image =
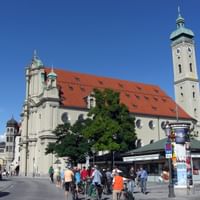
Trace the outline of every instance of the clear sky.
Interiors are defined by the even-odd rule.
[[[169,36],[172,31],[176,29],[176,20],[178,13],[177,9],[179,4],[181,9],[181,13],[185,20],[185,27],[192,29],[195,34],[197,63],[200,63],[200,26],[199,22],[200,16],[200,0],[0,0],[0,68],[1,72],[0,77],[1,88],[0,111],[0,134],[4,134],[6,127],[6,122],[13,116],[19,122],[25,95],[25,68],[30,62],[35,48],[38,55],[46,66],[54,66],[54,68],[58,68],[109,77],[158,85],[170,96],[174,98],[172,60]]]

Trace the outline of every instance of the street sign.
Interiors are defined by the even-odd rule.
[[[166,143],[165,146],[165,157],[168,158],[172,158],[172,147],[171,143]]]

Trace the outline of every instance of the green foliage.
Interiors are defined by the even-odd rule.
[[[134,143],[136,138],[134,120],[135,122],[135,118],[129,113],[128,108],[124,105],[120,103],[120,94],[109,89],[102,91],[95,89],[93,94],[96,100],[96,106],[89,111],[88,116],[93,119],[85,128],[83,131],[84,136],[93,142],[93,146],[96,150],[125,151],[131,149],[135,147]]]
[[[72,127],[69,123],[62,124],[57,126],[53,133],[57,139],[55,143],[49,143],[46,149],[46,154],[52,153],[56,153],[59,157],[66,156],[70,158],[72,162],[76,163],[79,162],[85,158],[86,154],[91,153],[91,149],[95,149],[97,151],[103,150],[114,151],[118,151],[123,152],[135,148],[135,142],[136,138],[135,129],[135,119],[129,112],[128,108],[124,105],[120,103],[120,94],[109,89],[106,89],[103,91],[95,89],[93,94],[95,98],[96,102],[96,106],[90,109],[88,115],[87,119],[80,118]]]
[[[87,139],[83,137],[79,131],[82,127],[85,124],[81,124],[78,120],[72,127],[69,123],[61,124],[63,125],[58,125],[54,131],[53,132],[57,138],[56,142],[54,143],[49,143],[46,149],[46,154],[52,153],[56,153],[59,157],[67,156],[72,161],[70,162],[76,163],[84,159],[85,159],[85,153],[87,153],[88,152],[90,147],[89,147]]]
[[[45,155],[46,154],[54,153],[55,151],[54,152],[55,144],[56,143],[51,143],[53,142],[49,143],[46,149]]]

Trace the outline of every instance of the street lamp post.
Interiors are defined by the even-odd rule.
[[[35,177],[35,157],[33,157],[33,177]]]
[[[95,155],[96,151],[95,148],[90,149],[92,150],[93,156],[93,167],[95,164]]]
[[[114,169],[115,163],[115,151],[112,151],[112,161],[113,161],[112,165],[112,169]]]
[[[172,161],[170,157],[168,158],[169,172],[169,184],[168,186],[169,190],[168,197],[170,198],[174,198],[175,196],[174,190],[174,186],[172,176]],[[165,126],[165,131],[166,135],[168,138],[168,142],[171,146],[171,144],[172,135],[171,128],[168,122],[167,122]]]

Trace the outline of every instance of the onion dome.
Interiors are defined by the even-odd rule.
[[[18,122],[12,117],[11,119],[7,121],[7,123],[6,127],[18,127]]]
[[[190,38],[193,38],[194,36],[194,35],[193,31],[187,28],[185,28],[185,21],[183,17],[181,16],[180,12],[180,8],[178,8],[178,18],[176,20],[177,29],[171,33],[170,38],[172,40],[174,40],[181,36],[186,36]]]
[[[47,75],[48,79],[53,79],[54,81],[57,77],[57,75],[54,71],[52,66],[51,72]]]

